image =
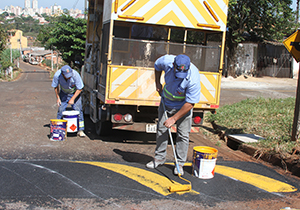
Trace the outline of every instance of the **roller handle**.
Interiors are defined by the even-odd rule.
[[[181,175],[178,162],[177,157],[175,151],[174,143],[173,141],[172,134],[170,128],[168,128],[169,135],[172,147],[174,157],[175,161],[175,165],[176,165],[178,173],[178,176],[182,176]],[[161,100],[163,106],[164,112],[166,119],[168,119],[168,117],[166,112],[165,103],[164,105],[164,100],[162,97]]]

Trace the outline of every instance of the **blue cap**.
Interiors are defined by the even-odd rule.
[[[67,78],[69,78],[73,76],[73,71],[71,67],[67,65],[66,65],[62,67],[61,70],[62,74]]]
[[[186,78],[188,71],[190,67],[190,59],[187,55],[179,54],[181,55],[177,55],[174,60],[175,76],[178,78]]]

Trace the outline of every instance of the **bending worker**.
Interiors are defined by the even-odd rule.
[[[84,118],[82,108],[81,96],[80,93],[81,93],[84,86],[82,79],[78,72],[74,70],[73,70],[70,66],[66,65],[59,70],[55,73],[53,78],[52,85],[54,89],[57,100],[58,111],[57,114],[57,119],[62,119],[63,115],[63,111],[65,111],[68,105],[69,104],[72,108],[80,113],[79,120],[78,136],[82,137],[86,136],[84,132]],[[60,84],[60,89],[59,87]]]
[[[166,151],[168,143],[168,128],[169,128],[176,123],[177,127],[176,152],[179,166],[180,174],[183,175],[183,166],[186,160],[188,151],[189,141],[189,135],[192,123],[192,111],[195,103],[198,103],[200,99],[200,76],[199,71],[196,66],[191,63],[189,57],[181,54],[177,56],[171,55],[165,55],[157,59],[155,63],[155,77],[156,89],[161,97],[161,102],[158,109],[158,119],[156,138],[156,145],[155,156],[153,160],[145,165],[149,168],[155,168],[165,163],[166,159]],[[162,71],[165,71],[165,84],[162,89],[161,79]],[[168,118],[165,117],[162,102],[164,102]],[[174,167],[174,174],[178,175],[177,167]]]

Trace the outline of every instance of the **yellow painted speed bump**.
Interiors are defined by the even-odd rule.
[[[261,175],[249,172],[234,168],[220,165],[216,165],[215,169],[215,173],[221,174],[228,177],[235,179],[240,181],[254,186],[264,190],[268,192],[294,192],[298,189],[293,186],[283,182]],[[192,166],[192,163],[186,163],[185,166]],[[164,163],[170,165],[174,165],[174,163]]]
[[[72,162],[92,165],[104,168],[120,174],[125,176],[138,182],[143,185],[144,185],[165,196],[171,194],[168,189],[169,186],[179,184],[181,184],[176,182],[158,174],[142,169],[130,166],[120,164],[100,162],[88,161],[72,161]],[[215,173],[217,173],[240,181],[254,186],[264,190],[268,192],[294,192],[298,190],[295,187],[286,183],[261,175],[253,173],[230,167],[220,165],[216,165],[215,169]],[[192,190],[187,192],[193,194],[200,194],[199,192]],[[185,166],[192,166],[192,163],[186,163]],[[174,163],[164,163],[170,165],[174,165]],[[177,194],[182,194],[186,193],[186,192],[182,192]]]
[[[215,169],[215,173],[218,173],[238,180],[252,185],[269,192],[294,192],[298,189],[286,183],[261,175],[249,172],[243,171],[239,169],[229,167],[220,165],[217,165]]]
[[[110,163],[101,162],[87,161],[72,161],[72,162],[92,165],[107,169],[125,176],[138,182],[143,185],[144,185],[165,196],[171,194],[168,189],[171,186],[176,185],[180,185],[180,183],[171,180],[164,176],[142,169],[130,166],[120,164]],[[200,193],[193,190],[185,192],[178,192],[178,194],[190,193],[193,194],[198,194]]]

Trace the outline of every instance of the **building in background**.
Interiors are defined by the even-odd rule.
[[[5,6],[4,10],[0,9],[0,14],[4,13],[2,12],[7,12],[8,14],[12,13],[16,15],[17,16],[30,16],[32,17],[36,15],[36,13],[42,15],[40,14],[45,14],[49,16],[53,15],[58,16],[62,14],[63,14],[63,10],[61,6],[56,4],[53,5],[49,7],[44,8],[42,7],[38,8],[38,0],[24,0],[24,8],[23,8],[19,6]],[[82,10],[72,8],[72,9],[68,10],[70,11],[70,15],[75,18],[84,18],[84,15],[82,15]],[[12,16],[12,20],[13,18],[15,16]]]
[[[30,7],[30,0],[25,0],[24,3],[24,7],[25,9],[29,9]]]
[[[26,48],[28,47],[27,42],[27,38],[23,36],[23,31],[14,29],[7,31],[8,33],[8,37],[7,44],[13,49],[21,49]]]

